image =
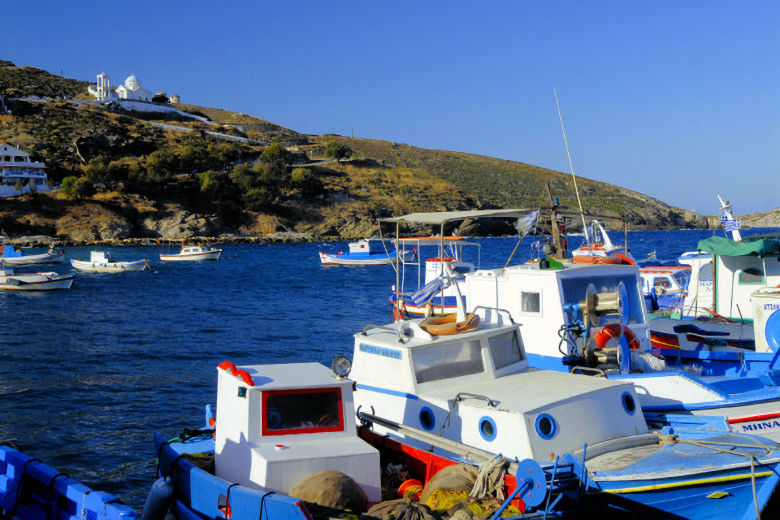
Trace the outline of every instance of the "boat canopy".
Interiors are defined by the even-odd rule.
[[[757,255],[762,257],[769,255],[780,253],[780,240],[764,239],[736,241],[723,237],[711,237],[699,241],[697,247],[698,250],[723,256],[738,256]]]
[[[459,211],[416,213],[395,217],[380,219],[380,222],[391,222],[413,224],[440,225],[449,222],[467,219],[490,218],[516,218],[524,216],[530,212],[535,211],[534,209],[497,209],[493,210],[479,210]]]

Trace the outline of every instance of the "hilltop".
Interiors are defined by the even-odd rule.
[[[549,203],[545,185],[571,209],[577,207],[570,175],[528,164],[451,151],[429,150],[387,141],[331,135],[306,135],[254,116],[213,108],[178,103],[154,105],[154,111],[139,111],[130,104],[118,102],[99,104],[87,93],[88,82],[64,78],[33,67],[22,67],[0,60],[0,92],[10,113],[0,114],[0,142],[9,142],[46,162],[49,177],[64,189],[20,196],[7,200],[0,210],[0,228],[10,236],[41,235],[79,242],[129,239],[171,239],[198,236],[265,236],[281,232],[316,239],[356,238],[375,234],[378,218],[406,212],[505,207],[536,207]],[[631,229],[661,229],[709,226],[708,219],[631,190],[579,177],[578,182],[584,205],[597,213],[624,217]],[[341,152],[333,154],[334,142]]]

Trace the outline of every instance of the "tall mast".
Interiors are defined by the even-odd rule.
[[[554,89],[554,96],[561,126],[566,149],[571,172],[574,184],[577,199],[583,226],[583,232],[587,243],[590,244],[590,239],[585,221],[584,214],[580,197],[577,183],[569,148],[565,131],[565,129],[558,100],[556,89]]]

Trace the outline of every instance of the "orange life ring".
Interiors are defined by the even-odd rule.
[[[619,258],[604,256],[579,255],[571,257],[574,263],[591,264],[620,264],[624,261]]]
[[[605,326],[598,330],[594,335],[594,339],[598,348],[603,349],[611,339],[620,339],[621,333],[626,339],[631,349],[640,349],[640,343],[635,333],[628,326],[622,326],[618,323],[613,323]]]
[[[427,318],[421,322],[420,327],[434,335],[451,335],[467,331],[476,328],[479,324],[480,319],[478,315],[469,313],[464,321],[458,322],[456,314],[451,314],[444,316],[432,316]]]

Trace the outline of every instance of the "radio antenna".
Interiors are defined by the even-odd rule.
[[[564,125],[560,108],[556,89],[554,87],[554,95],[557,109],[561,126],[571,172],[574,184],[575,192],[577,199],[583,227],[583,232],[587,243],[590,244],[590,239],[587,227],[585,221],[584,214],[580,197],[577,183],[572,161],[569,148]]]

